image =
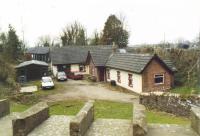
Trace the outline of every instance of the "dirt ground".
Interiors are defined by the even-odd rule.
[[[50,102],[67,100],[72,99],[77,99],[86,100],[90,99],[95,100],[105,100],[121,102],[137,102],[138,98],[138,96],[133,94],[126,93],[115,91],[110,90],[108,87],[106,87],[104,83],[93,83],[83,80],[73,81],[75,80],[69,80],[65,82],[60,82],[56,83],[63,86],[63,90],[58,92],[58,93],[47,96],[44,100],[45,101]]]

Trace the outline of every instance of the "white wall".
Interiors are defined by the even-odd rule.
[[[70,67],[70,71],[73,72],[79,72],[79,64],[71,64]]]
[[[86,65],[85,67],[86,71],[85,74],[89,74],[89,65]]]
[[[56,77],[58,71],[57,66],[52,65],[52,71],[54,76]]]
[[[89,65],[86,65],[85,68],[86,71],[84,72],[80,72],[79,70],[79,64],[71,64],[70,67],[71,72],[79,72],[82,74],[89,74]]]
[[[118,85],[125,88],[137,93],[141,93],[142,91],[142,75],[133,73],[120,70],[112,69],[110,67],[110,79],[107,79],[107,81],[115,80],[117,84]],[[133,87],[130,87],[128,84],[128,74],[132,74],[133,82]],[[121,83],[118,83],[117,80],[117,71],[120,71]],[[107,74],[106,75],[107,77]]]

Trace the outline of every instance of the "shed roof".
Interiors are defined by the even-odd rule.
[[[22,63],[21,62],[18,66],[14,67],[17,68],[26,67],[26,66],[34,64],[35,65],[47,66],[49,65],[45,62],[36,60],[32,60],[30,61],[26,61]]]
[[[34,48],[29,48],[26,52],[26,53],[37,54],[46,54],[50,52],[50,48],[48,47],[32,47]]]
[[[169,60],[164,60],[160,59],[157,55],[143,54],[139,54],[121,53],[116,53],[107,61],[106,66],[109,67],[110,67],[123,70],[129,71],[137,73],[141,73],[152,59],[155,57],[161,60],[163,63],[170,71],[175,72],[176,70],[176,69],[173,65],[173,63]]]

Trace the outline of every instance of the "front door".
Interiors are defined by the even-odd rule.
[[[99,67],[98,69],[99,73],[98,71],[99,75],[98,74],[99,77],[99,81],[104,81],[105,72],[105,68],[103,67]]]

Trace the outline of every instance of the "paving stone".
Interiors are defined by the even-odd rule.
[[[132,131],[132,127],[131,122],[130,120],[114,119],[98,119],[94,121],[91,126],[87,132],[85,136],[131,136],[133,135]]]
[[[13,133],[12,126],[12,119],[16,118],[17,117],[19,113],[13,113],[11,114],[6,116],[2,118],[0,118],[0,136],[12,136],[12,131]]]
[[[33,130],[33,131],[28,134],[28,136],[69,136],[69,125],[70,121],[72,118],[72,116],[58,115],[54,115],[52,116],[45,121],[40,125]]]
[[[169,124],[171,125],[163,124],[165,125],[161,124],[163,125],[159,124],[149,124],[148,127],[148,132],[147,136],[200,136],[198,135],[191,129],[189,125],[173,125]]]

